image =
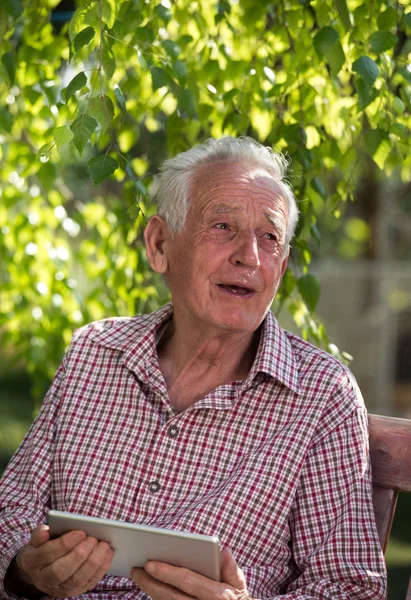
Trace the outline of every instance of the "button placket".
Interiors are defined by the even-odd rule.
[[[166,437],[167,438],[162,437],[164,443],[166,438],[174,439],[180,435],[180,428],[175,424],[170,424],[163,432],[163,436],[165,432]],[[148,492],[152,495],[156,494],[162,489],[162,485],[158,479],[153,479],[147,483],[147,488]],[[161,436],[159,442],[160,447],[161,445]]]

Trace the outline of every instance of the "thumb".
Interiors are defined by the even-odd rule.
[[[37,548],[44,544],[46,542],[50,540],[50,533],[48,525],[40,525],[33,530],[31,534],[30,545]]]
[[[246,582],[245,577],[242,571],[238,566],[229,548],[225,548],[222,552],[222,581],[229,584],[233,587],[238,590],[246,590]]]

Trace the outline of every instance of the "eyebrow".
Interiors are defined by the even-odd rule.
[[[284,229],[284,223],[282,219],[281,219],[277,216],[270,213],[264,213],[269,222],[278,229],[280,230]]]
[[[226,204],[221,203],[216,205],[213,209],[213,213],[217,214],[228,213],[233,212],[238,210],[238,207],[226,205]]]
[[[286,229],[283,220],[276,215],[274,215],[268,212],[265,212],[264,215],[267,219],[275,228],[279,232],[284,234]],[[223,203],[219,203],[213,207],[213,214],[221,214],[234,212],[240,210],[240,207],[227,205]]]

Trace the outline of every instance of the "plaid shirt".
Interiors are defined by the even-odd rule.
[[[88,325],[77,331],[38,416],[5,472],[0,491],[0,581],[13,557],[29,539],[31,529],[44,522],[48,508],[218,536],[223,546],[229,546],[246,577],[250,595],[255,598],[381,600],[386,597],[385,566],[376,532],[371,497],[366,409],[352,375],[344,366],[325,353],[280,328],[271,312],[265,319],[257,355],[247,379],[220,386],[180,414],[173,410],[159,366],[156,348],[156,333],[172,314],[171,304],[154,313],[133,318],[110,319]],[[130,579],[106,576],[94,590],[81,596],[82,600],[148,599]],[[8,597],[0,585],[0,597]]]

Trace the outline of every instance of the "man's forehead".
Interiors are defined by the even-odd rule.
[[[275,201],[284,201],[281,187],[272,174],[262,167],[245,165],[240,163],[229,163],[223,161],[219,163],[202,164],[196,171],[191,182],[191,194],[196,204],[201,204],[205,201],[215,201],[219,212],[230,212],[229,206],[231,202],[219,202],[218,197],[220,193],[227,199],[227,189],[231,191],[238,201],[244,193],[244,199],[257,200],[259,196],[266,199],[270,197]]]
[[[227,159],[222,161],[206,163],[199,166],[196,170],[193,177],[193,183],[209,184],[218,183],[222,179],[226,180],[229,179],[234,183],[248,180],[251,182],[258,179],[264,179],[273,183],[278,184],[270,171],[261,166],[257,165],[247,165],[241,162],[232,162]]]
[[[243,203],[237,201],[229,204],[227,203],[220,202],[212,204],[208,207],[209,211],[213,214],[218,214],[233,213],[243,211],[244,207]],[[275,206],[273,207],[266,207],[264,211],[263,211],[265,216],[270,219],[277,211]]]

